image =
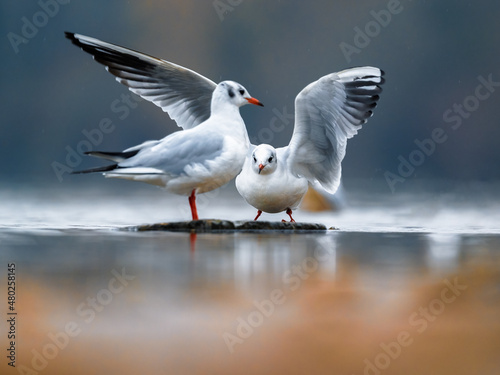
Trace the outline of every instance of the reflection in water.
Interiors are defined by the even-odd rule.
[[[445,270],[452,271],[457,268],[459,259],[460,252],[461,236],[457,234],[435,233],[431,233],[426,236],[429,242],[428,246],[427,261],[430,268],[440,271]]]
[[[427,196],[357,196],[350,207],[336,214],[299,212],[299,219],[342,228],[324,233],[209,233],[193,235],[185,233],[137,233],[115,229],[131,225],[185,219],[178,207],[185,207],[185,200],[147,189],[118,194],[83,189],[78,192],[39,191],[17,198],[19,192],[1,192],[0,231],[0,279],[5,280],[7,263],[17,263],[18,320],[17,364],[41,374],[204,374],[208,373],[225,374],[405,374],[409,373],[464,374],[499,374],[498,351],[500,344],[500,201],[487,196],[480,207],[476,196],[473,203],[438,204]],[[252,208],[244,206],[239,196],[223,200],[209,200],[204,210],[219,218],[238,220],[255,215]],[[74,321],[79,333],[70,337],[66,332],[66,325]],[[1,374],[19,372],[2,366]],[[5,302],[0,303],[5,317]],[[61,339],[55,347],[54,337]]]
[[[235,285],[245,290],[252,290],[256,282],[265,281],[279,284],[288,275],[304,278],[309,276],[308,274],[315,272],[319,269],[323,271],[335,272],[335,236],[281,235],[282,241],[275,241],[276,234],[243,234],[238,236],[240,240],[235,243],[234,256],[234,263]]]
[[[64,332],[67,322],[75,322],[81,331],[52,359],[47,359],[42,373],[58,374],[117,373],[204,373],[230,374],[323,373],[356,374],[371,373],[398,374],[411,372],[448,374],[499,373],[498,348],[500,340],[500,259],[499,255],[500,237],[493,235],[420,234],[416,233],[370,233],[331,231],[321,234],[264,233],[198,234],[195,240],[196,250],[192,252],[192,236],[182,233],[143,233],[68,229],[43,231],[0,231],[2,265],[12,261],[18,263],[19,329],[18,363],[33,369],[33,350],[43,356],[45,347],[52,343],[50,334]],[[442,298],[445,282],[465,286],[452,302],[449,292]],[[130,276],[126,285],[111,281],[118,273]],[[393,348],[393,358],[384,353],[386,347]],[[1,267],[0,277],[4,278],[6,270]],[[399,344],[398,336],[407,340]]]

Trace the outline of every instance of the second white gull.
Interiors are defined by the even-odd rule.
[[[293,223],[292,211],[299,206],[310,184],[331,194],[335,193],[340,183],[341,175],[341,164],[346,152],[347,140],[355,135],[372,115],[372,111],[379,99],[380,85],[384,82],[383,71],[374,67],[364,66],[329,74],[306,86],[295,98],[295,121],[293,135],[288,146],[276,149],[269,144],[252,145],[242,171],[236,178],[236,186],[239,193],[247,202],[258,210],[255,220],[259,218],[262,212],[275,213],[285,211]]]

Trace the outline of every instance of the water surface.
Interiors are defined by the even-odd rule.
[[[144,233],[122,230],[131,225],[189,219],[187,198],[168,195],[157,189],[106,191],[81,188],[72,191],[3,189],[0,193],[3,208],[0,214],[1,278],[6,281],[8,263],[16,263],[17,318],[16,365],[48,374],[164,373],[169,374],[365,374],[437,373],[442,374],[497,374],[500,370],[498,351],[500,344],[500,204],[494,193],[471,196],[453,194],[349,195],[349,204],[342,212],[296,212],[296,220],[320,222],[339,229],[318,233],[255,232],[198,234],[156,232]],[[242,203],[230,188],[198,200],[200,216],[239,220],[253,218],[254,210]],[[17,373],[1,362],[2,373]],[[281,220],[280,215],[266,215],[263,220]],[[7,315],[6,303],[1,302],[3,318]],[[5,333],[1,342],[7,345]]]

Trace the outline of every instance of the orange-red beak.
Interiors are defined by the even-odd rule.
[[[251,104],[252,104],[260,106],[265,106],[257,99],[252,97],[250,98],[244,98]]]
[[[258,168],[259,166],[259,172],[258,173],[260,174],[262,170],[263,170],[265,166],[263,164],[259,164]]]

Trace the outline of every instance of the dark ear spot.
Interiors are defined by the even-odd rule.
[[[228,93],[229,97],[233,98],[235,95],[235,94],[232,88],[231,87],[228,91]]]

